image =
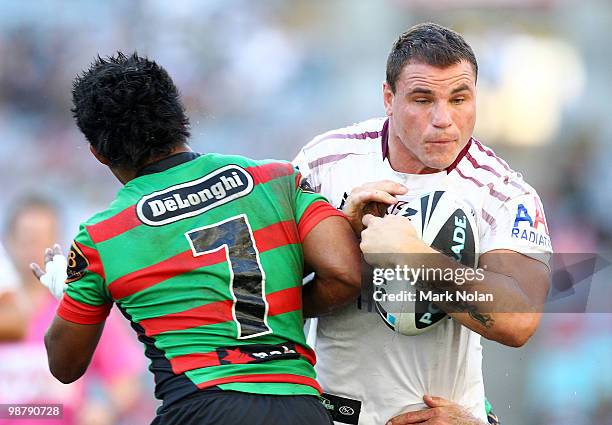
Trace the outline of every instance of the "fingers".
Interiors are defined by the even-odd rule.
[[[387,205],[392,205],[397,203],[397,199],[392,195],[384,191],[378,190],[360,190],[352,193],[347,200],[347,204],[354,208],[363,208],[366,204],[378,202]]]
[[[44,254],[44,264],[45,264],[53,260],[54,253],[53,252],[52,248],[46,248]]]
[[[53,245],[53,249],[52,249],[54,257],[56,255],[63,255],[62,249],[60,244],[56,243]]]
[[[376,222],[377,222],[383,219],[382,218],[375,216],[371,214],[366,214],[362,219],[362,224],[366,227],[370,226]]]
[[[388,421],[386,425],[395,425],[416,424],[421,423],[427,421],[435,416],[435,411],[431,409],[422,410],[404,413],[397,416]]]
[[[37,279],[41,279],[39,278],[45,273],[37,263],[31,263],[30,265],[30,269]]]
[[[453,403],[448,400],[444,399],[444,398],[426,395],[423,398],[423,399],[426,405],[432,408],[439,407],[444,407],[453,405]]]
[[[386,192],[392,195],[402,195],[408,193],[408,188],[404,186],[399,183],[389,180],[383,180],[381,181],[373,182],[362,185],[361,188],[369,190],[377,190]]]

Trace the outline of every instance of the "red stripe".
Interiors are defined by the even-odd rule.
[[[269,306],[268,315],[273,316],[302,309],[302,287],[300,286],[293,287],[281,290],[273,293],[267,294],[266,298],[267,298]]]
[[[311,148],[325,141],[333,139],[339,140],[350,139],[364,140],[367,139],[376,139],[381,136],[381,131],[367,131],[359,133],[331,133],[322,135],[318,140],[314,141],[306,147]]]
[[[464,147],[459,153],[451,165],[446,169],[447,173],[447,174],[454,170],[458,165],[459,163],[468,152],[471,146],[473,138],[470,138],[470,139]]]
[[[102,279],[105,279],[105,275],[103,267],[98,251],[94,249],[81,244],[75,242],[87,260],[89,264],[87,268],[88,271],[95,273],[102,277]]]
[[[147,319],[143,319],[140,323],[145,330],[147,336],[153,336],[164,332],[187,329],[202,326],[221,323],[233,320],[232,311],[233,300],[224,300],[203,305],[188,310]],[[301,286],[275,292],[267,295],[269,307],[268,315],[273,316],[302,309],[301,308]]]
[[[501,176],[496,170],[491,167],[487,165],[479,164],[473,156],[468,152],[467,154],[466,152],[466,157],[475,169],[479,168],[490,172],[497,177],[501,177]]]
[[[325,156],[317,159],[308,163],[308,168],[313,169],[319,167],[325,164],[340,160],[348,156],[354,154],[351,152],[347,153],[339,154]]]
[[[190,370],[220,365],[219,355],[215,350],[211,352],[203,353],[197,353],[177,356],[169,360],[170,361],[172,369],[175,374],[180,374]]]
[[[486,185],[489,189],[489,194],[503,202],[507,202],[510,198],[494,189],[492,182]],[[467,176],[460,171],[459,168],[455,168],[454,172],[455,171],[463,178],[471,181],[479,187],[484,187],[485,185],[475,178],[471,176]]]
[[[177,356],[171,359],[170,362],[172,369],[175,374],[179,374],[191,370],[208,367],[216,366],[220,365],[219,354],[215,351],[210,351],[212,352],[190,354]]]
[[[300,241],[304,241],[309,232],[318,224],[323,220],[329,217],[336,216],[347,218],[344,214],[336,209],[327,202],[326,201],[318,200],[309,205],[301,216],[298,225],[298,230]]]
[[[238,382],[267,383],[291,383],[305,385],[315,388],[319,393],[323,393],[321,388],[315,379],[309,378],[304,376],[291,374],[253,374],[251,375],[245,375],[231,376],[215,379],[197,384],[198,388],[202,389],[211,387],[217,385]]]
[[[258,166],[247,167],[246,171],[253,176],[254,184],[262,184],[274,179],[277,178],[293,174],[294,170],[293,166],[289,163],[271,163]]]
[[[289,244],[296,244],[300,242],[297,226],[293,220],[278,222],[253,232],[254,239],[258,251],[263,252]]]
[[[496,177],[501,178],[502,176],[493,168],[487,165],[479,164],[475,158],[468,152],[466,155],[466,157],[470,162],[475,169],[479,168],[490,172],[496,176]],[[512,180],[511,181],[509,176],[505,176],[503,180],[504,184],[509,184],[522,191],[526,193],[530,192],[521,185]]]
[[[64,293],[57,310],[57,315],[63,319],[74,323],[83,324],[98,324],[103,322],[109,314],[113,304],[111,302],[96,306],[83,303],[73,299],[68,294]]]
[[[226,261],[226,253],[224,249],[220,249],[194,257],[193,253],[190,249],[153,265],[133,272],[125,275],[110,283],[108,287],[113,299],[117,300],[128,296],[148,288],[156,284],[176,276],[193,270],[198,268],[220,263]]]
[[[176,375],[187,371],[192,370],[209,367],[214,367],[220,365],[219,353],[216,350],[204,353],[195,353],[177,356],[169,360],[173,371]],[[295,347],[295,351],[311,364],[315,366],[316,358],[314,351],[296,344]],[[246,364],[254,362],[258,360],[248,355],[244,355],[238,358],[232,359],[231,364]],[[228,358],[227,356],[224,360]]]
[[[148,267],[140,269],[119,278],[107,285],[112,297],[116,300],[129,296],[175,276],[191,271],[195,269],[220,263],[226,261],[226,254],[224,248],[195,257],[190,249]],[[253,232],[258,251],[263,252],[286,245],[300,243],[294,221],[290,220],[283,222],[279,222]]]
[[[310,348],[306,348],[300,345],[296,345],[295,349],[299,354],[307,360],[310,364],[315,365],[316,363],[316,356],[315,352],[311,349]]]
[[[486,211],[483,208],[481,211],[481,215],[484,220],[492,227],[495,227],[496,223],[496,222],[495,218]]]
[[[136,214],[136,205],[132,205],[119,213],[107,219],[87,227],[87,230],[93,242],[97,244],[117,236],[143,223],[141,223]]]
[[[203,305],[181,312],[169,314],[163,316],[141,320],[140,323],[145,330],[146,336],[153,336],[168,331],[181,330],[201,326],[226,322],[233,320],[232,311],[233,300],[224,300]]]

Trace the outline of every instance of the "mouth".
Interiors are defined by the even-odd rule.
[[[455,140],[453,139],[439,139],[437,140],[430,140],[426,141],[426,143],[433,144],[441,145],[444,144],[450,144],[455,143]]]

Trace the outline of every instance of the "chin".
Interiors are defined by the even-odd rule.
[[[429,160],[425,162],[422,163],[428,168],[439,170],[444,170],[448,168],[453,162],[454,160],[454,156],[453,158],[444,156],[446,157],[442,158],[429,158]]]

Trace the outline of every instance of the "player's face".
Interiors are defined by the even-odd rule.
[[[386,112],[389,117],[389,156],[391,164],[396,170],[409,173],[422,173],[439,171],[449,167],[469,140],[473,131],[476,117],[475,98],[476,91],[474,70],[468,61],[461,62],[445,68],[440,68],[421,63],[409,63],[405,65],[396,83],[396,90],[394,94],[386,82],[383,89]]]

